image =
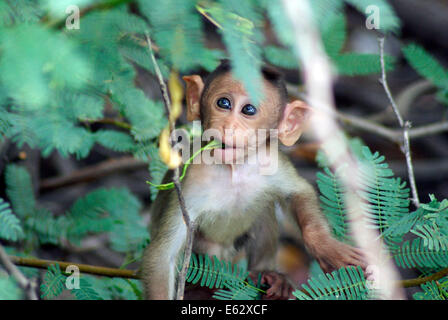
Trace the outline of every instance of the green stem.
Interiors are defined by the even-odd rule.
[[[179,179],[179,181],[182,181],[186,174],[187,169],[188,167],[196,156],[200,154],[202,151],[207,150],[215,149],[221,145],[222,144],[213,140],[212,141],[208,143],[208,144],[197,151],[186,161],[184,166],[183,169],[182,174]],[[173,189],[174,187],[174,182],[172,182],[164,184],[155,184],[149,181],[147,181],[147,185],[148,184],[155,187],[160,190],[164,190]]]

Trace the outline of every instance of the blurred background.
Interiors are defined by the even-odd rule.
[[[11,139],[3,139],[0,148],[0,170],[2,174],[0,185],[0,196],[6,200],[5,166],[9,163],[16,163],[24,166],[30,174],[35,194],[40,206],[46,208],[57,216],[70,209],[77,199],[98,188],[127,188],[141,203],[140,213],[145,224],[149,222],[149,208],[153,199],[146,181],[153,179],[148,169],[148,163],[128,152],[116,151],[99,143],[93,145],[86,157],[78,157],[73,154],[64,156],[56,150],[50,150],[45,158],[41,156],[41,149],[24,144],[19,146]],[[389,2],[401,22],[401,35],[388,34],[385,41],[385,53],[394,60],[394,67],[387,72],[389,86],[400,108],[403,118],[411,122],[414,128],[447,120],[447,104],[438,96],[439,89],[429,80],[422,77],[403,55],[402,46],[408,43],[417,43],[433,56],[443,67],[448,68],[448,2],[443,0],[394,0]],[[381,152],[396,175],[407,181],[407,170],[404,156],[396,142],[353,121],[347,120],[346,116],[369,120],[392,129],[399,129],[396,118],[391,110],[389,101],[379,80],[381,75],[376,64],[376,72],[359,75],[351,75],[349,70],[338,74],[334,83],[334,93],[342,127],[349,135],[361,138],[370,149]],[[415,175],[421,202],[429,202],[429,194],[433,194],[439,199],[448,198],[448,134],[446,129],[433,134],[410,139]],[[125,257],[128,253],[110,248],[107,233],[85,235],[79,245],[68,243],[56,244],[44,243],[33,251],[33,255],[45,259],[70,261],[102,266],[120,267],[126,259],[130,263],[127,268],[136,269],[139,263]],[[301,283],[307,280],[311,260],[297,237],[296,229],[285,219],[278,258],[279,269],[291,276],[294,281]],[[378,32],[365,28],[365,15],[352,5],[347,4],[343,7],[346,23],[346,38],[340,52],[353,52],[365,54],[379,54]],[[296,146],[284,150],[290,156],[301,175],[315,185],[317,169],[315,158],[319,146],[308,133]],[[152,71],[133,60],[132,65],[136,73],[132,75],[135,87],[142,89],[146,97],[153,101],[161,101],[159,84]],[[284,74],[289,86],[291,98],[303,95],[302,81],[299,70],[274,61],[282,56],[272,50],[265,50],[265,60],[276,65]],[[226,52],[226,44],[215,24],[201,14],[205,47]],[[95,132],[99,130],[117,129],[116,123],[109,119],[116,119],[117,112],[110,99],[106,98],[104,106],[104,118],[89,123],[89,129]],[[261,30],[265,39],[263,49],[280,45],[273,26],[266,18]],[[188,70],[189,74],[208,75],[208,70],[199,66]],[[405,278],[416,277],[416,273],[411,270],[402,271]],[[129,12],[138,12],[140,6],[130,3]],[[178,121],[178,127],[187,124],[184,114]],[[419,288],[410,288],[408,294],[415,292]],[[118,128],[125,133],[126,128]]]

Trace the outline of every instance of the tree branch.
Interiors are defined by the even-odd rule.
[[[344,124],[363,131],[378,135],[391,141],[400,144],[402,138],[403,132],[402,130],[394,129],[389,128],[374,121],[374,117],[370,118],[366,116],[364,117],[359,117],[354,115],[350,115],[336,110],[328,110],[331,114],[340,120]],[[408,129],[409,137],[410,139],[419,138],[440,133],[448,130],[448,121],[441,121],[443,122],[434,123],[413,128]],[[297,89],[295,85],[289,84],[287,86],[289,94],[295,97],[308,102],[304,94]]]
[[[412,192],[412,200],[415,206],[419,207],[420,204],[417,189],[412,162],[411,153],[410,148],[409,135],[410,122],[404,121],[393,98],[388,85],[386,75],[384,57],[384,37],[379,38],[379,40],[381,69],[382,75],[381,82],[389,100],[396,116],[400,126],[403,130],[403,138],[400,143],[401,149],[405,156],[408,170],[408,175],[411,188]]]
[[[68,262],[52,260],[48,260],[32,258],[27,258],[15,256],[6,256],[6,258],[16,266],[29,267],[33,268],[46,269],[50,266],[58,264],[62,269],[66,269],[69,265],[77,266],[81,273],[89,274],[98,276],[115,277],[131,279],[140,279],[139,271],[134,270],[122,269],[96,266],[72,262]],[[415,287],[430,281],[436,281],[448,275],[448,268],[443,269],[426,277],[406,279],[398,281],[398,285],[404,288]],[[0,259],[3,259],[0,248]]]
[[[128,123],[118,120],[111,118],[102,118],[104,119],[92,120],[84,120],[89,123],[109,124],[113,125],[126,130],[131,130],[132,128],[132,126]]]
[[[75,171],[68,175],[45,179],[40,183],[40,190],[50,190],[78,183],[91,181],[102,177],[111,174],[121,171],[139,169],[147,167],[147,163],[136,159],[130,156],[127,156],[116,159],[105,160],[105,161]]]
[[[69,266],[73,265],[78,267],[80,272],[99,276],[116,277],[124,278],[139,279],[138,271],[123,269],[104,267],[90,265],[71,262],[66,262],[60,261],[39,259],[33,258],[27,258],[15,256],[9,256],[10,260],[16,265],[20,266],[38,268],[43,269],[47,269],[49,266],[57,264],[64,270]]]
[[[195,226],[191,220],[185,204],[185,200],[182,193],[182,190],[179,178],[179,167],[174,168],[173,180],[178,197],[183,219],[187,229],[185,249],[184,248],[183,264],[182,268],[178,275],[176,299],[179,300],[183,300],[184,294],[186,276],[191,257],[193,244],[193,237]],[[167,112],[167,116],[170,121],[171,118],[170,114],[171,110],[171,104],[167,88],[161,72],[152,49],[152,41],[147,32],[146,37],[148,48],[155,70],[160,87],[165,107]],[[175,129],[175,120],[173,120],[169,122],[169,126],[170,134]]]

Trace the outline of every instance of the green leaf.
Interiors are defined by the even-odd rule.
[[[6,193],[12,205],[14,211],[17,216],[21,218],[24,218],[31,215],[34,211],[36,206],[34,195],[34,192],[30,176],[26,169],[22,167],[13,164],[9,164],[6,168],[5,173]]]
[[[299,67],[298,60],[290,50],[278,47],[272,46],[268,46],[264,48],[264,55],[268,61],[270,63],[277,66],[287,69],[296,69]]]
[[[131,152],[135,149],[135,145],[133,139],[129,134],[114,130],[100,130],[94,133],[94,137],[95,141],[105,147],[115,151],[126,152]]]
[[[432,281],[421,285],[420,288],[424,291],[422,292],[418,292],[413,294],[413,298],[416,300],[447,300],[448,298],[448,289],[446,285],[442,285],[435,281]],[[438,282],[443,282],[443,278],[442,280]],[[445,282],[446,284],[446,279]]]
[[[151,27],[151,35],[152,39],[160,49],[160,54],[166,62],[175,69],[185,73],[201,65],[209,71],[217,65],[220,54],[215,50],[208,50],[204,45],[202,41],[204,37],[202,29],[200,17],[196,11],[194,1],[172,0],[154,0],[150,2],[141,0],[138,5],[141,11],[149,20]]]
[[[61,272],[60,268],[58,264],[54,265],[49,266],[45,275],[44,280],[40,287],[41,295],[41,299],[53,299],[59,296],[65,289],[65,284],[66,278]]]
[[[12,212],[10,208],[9,203],[5,202],[1,197],[0,200],[0,237],[7,240],[16,241],[24,237],[23,230],[21,226],[20,221]]]
[[[329,56],[332,57],[339,54],[342,49],[346,39],[346,22],[345,17],[343,12],[337,11],[329,11],[325,14],[326,18],[322,22],[320,27],[321,31],[322,40],[326,51]]]
[[[298,300],[366,300],[374,293],[369,291],[362,269],[359,267],[350,267],[342,268],[331,273],[321,274],[318,275],[309,279],[307,284],[302,284],[302,290],[297,290],[292,293]]]
[[[352,76],[359,75],[366,75],[376,73],[381,73],[381,68],[380,59],[379,55],[371,54],[349,53],[346,53],[332,57],[332,59],[336,66],[339,74]],[[392,70],[394,66],[395,59],[390,56],[385,56],[385,70]]]
[[[161,103],[147,99],[142,91],[135,88],[130,87],[125,89],[122,89],[114,95],[114,99],[122,106],[125,115],[132,125],[131,133],[137,141],[142,141],[152,139],[158,137],[162,129],[166,126],[167,120],[164,114],[164,109]]]
[[[397,247],[391,250],[391,253],[397,265],[403,268],[413,268],[417,267],[430,268],[437,269],[446,267],[448,264],[448,250],[431,250],[424,245],[422,239],[418,238],[411,241],[405,241],[401,247]]]
[[[429,80],[435,85],[440,88],[448,88],[448,73],[447,69],[442,66],[432,55],[427,52],[424,48],[417,44],[413,43],[403,47],[402,51],[411,66],[423,77]]]
[[[0,60],[0,80],[7,90],[9,95],[25,108],[34,109],[45,104],[50,101],[50,89],[72,87],[77,88],[81,87],[89,76],[89,68],[85,60],[79,56],[75,46],[69,39],[62,35],[38,25],[27,25],[23,24],[3,30],[0,34],[0,46],[2,53]]]
[[[71,292],[76,298],[78,300],[103,300],[93,288],[92,283],[86,278],[80,278],[80,284],[79,289],[72,289]]]
[[[263,36],[258,27],[261,20],[261,15],[254,3],[247,1],[243,2],[235,0],[220,0],[213,8],[214,14],[211,16],[222,26],[219,30],[223,37],[224,42],[231,58],[232,72],[235,78],[242,82],[252,101],[256,104],[262,100],[263,96],[261,68],[261,50],[259,44],[262,43]]]

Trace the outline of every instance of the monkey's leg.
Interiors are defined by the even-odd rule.
[[[263,299],[286,299],[290,298],[294,288],[292,284],[286,276],[276,271],[276,255],[278,247],[278,240],[279,236],[278,223],[275,214],[275,209],[270,210],[262,217],[258,221],[249,232],[249,239],[246,247],[249,263],[249,269],[251,272],[251,278],[256,281],[260,272],[261,274],[261,282],[268,286],[267,292]]]

